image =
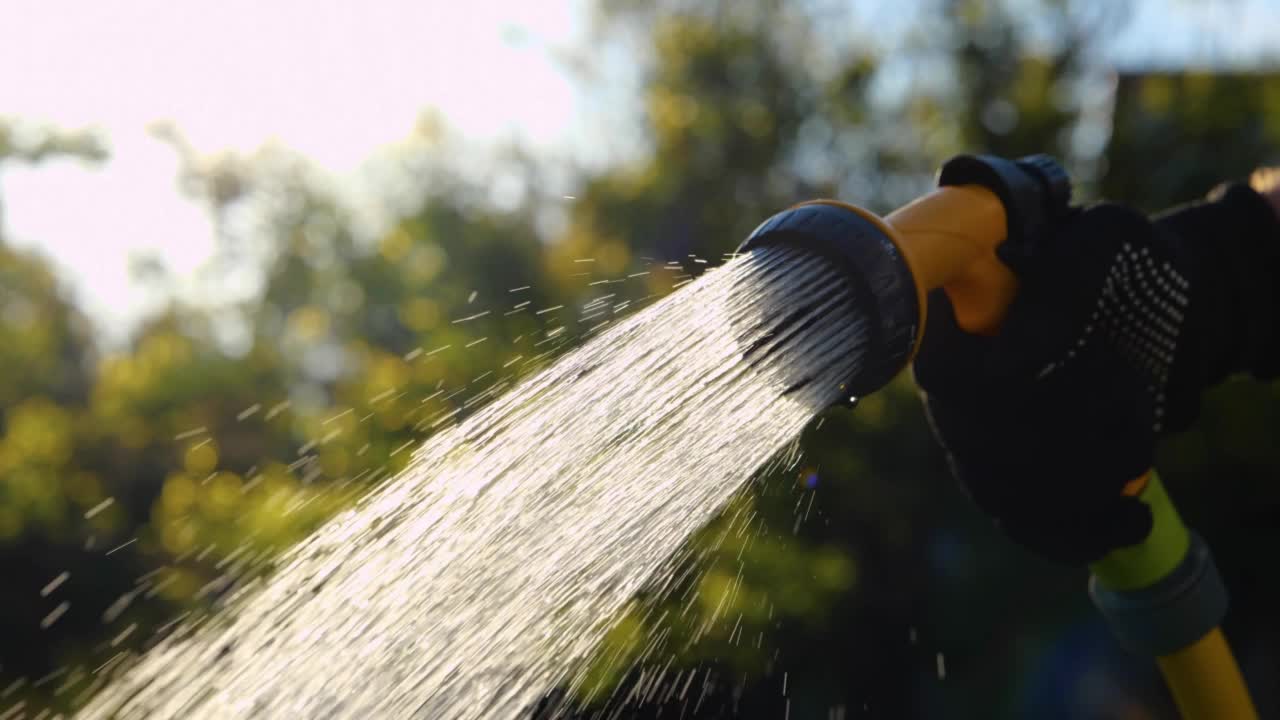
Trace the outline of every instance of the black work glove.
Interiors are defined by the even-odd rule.
[[[1183,429],[1195,417],[1199,393],[1235,373],[1246,372],[1263,381],[1280,376],[1280,220],[1275,209],[1261,195],[1242,183],[1221,186],[1210,195],[1210,201],[1194,203],[1162,213],[1153,220],[1158,233],[1176,252],[1176,260],[1192,287],[1191,303],[1183,333],[1188,342],[1181,343],[1169,380],[1169,394],[1176,402],[1170,420],[1171,429]]]
[[[1149,357],[1127,357],[1121,349],[1135,327],[1118,308],[1126,296],[1125,284],[1138,284],[1136,267],[1144,267],[1154,248],[1152,226],[1143,216],[1115,205],[1072,211],[1051,237],[1037,239],[1037,246],[1014,260],[1021,288],[996,337],[981,337],[958,329],[945,292],[931,292],[924,338],[915,363],[915,373],[934,432],[948,454],[954,472],[981,508],[1014,540],[1049,559],[1079,565],[1099,559],[1113,548],[1139,543],[1151,531],[1151,514],[1143,503],[1122,493],[1124,486],[1144,474],[1152,464],[1156,434],[1162,413],[1155,363],[1171,351],[1153,338]],[[1146,256],[1134,243],[1142,241]]]
[[[1246,371],[1262,379],[1280,374],[1280,222],[1263,199],[1244,186],[1231,186],[1211,201],[1173,211],[1152,222],[1124,206],[1104,205],[1070,212],[1047,236],[1001,247],[1000,256],[1019,278],[1020,291],[996,337],[979,337],[960,330],[944,292],[932,292],[925,336],[914,369],[935,434],[949,454],[953,470],[976,501],[1015,540],[1046,557],[1073,565],[1093,562],[1113,549],[1138,543],[1150,532],[1151,514],[1140,501],[1123,493],[1124,486],[1150,469],[1158,434],[1185,429],[1197,416],[1200,393],[1232,373]]]

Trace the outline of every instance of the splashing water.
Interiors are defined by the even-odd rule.
[[[404,472],[290,552],[275,575],[216,621],[183,638],[166,640],[90,703],[82,717],[254,718],[503,718],[520,716],[551,689],[581,684],[587,658],[619,611],[640,588],[671,585],[671,559],[690,535],[710,520],[762,465],[835,399],[861,360],[865,330],[844,280],[823,259],[791,249],[766,247],[731,261],[575,350],[460,424],[427,440]]]

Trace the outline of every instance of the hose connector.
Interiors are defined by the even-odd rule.
[[[1199,535],[1191,531],[1188,551],[1175,570],[1151,586],[1135,589],[1113,590],[1104,585],[1096,575],[1090,578],[1089,591],[1094,604],[1104,616],[1118,639],[1132,651],[1149,656],[1166,656],[1193,644],[1215,629],[1225,616],[1228,606],[1228,594],[1207,545]]]
[[[1089,590],[1091,598],[1123,645],[1136,652],[1151,656],[1166,656],[1197,642],[1220,624],[1228,609],[1228,595],[1205,541],[1185,526],[1167,493],[1158,474],[1153,469],[1144,478],[1138,498],[1150,508],[1153,528],[1147,538],[1137,545],[1116,549],[1092,566]]]

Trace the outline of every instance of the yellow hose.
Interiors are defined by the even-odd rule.
[[[1195,643],[1169,655],[1158,657],[1157,661],[1184,720],[1254,720],[1258,717],[1238,667],[1220,630],[1216,628]]]
[[[1184,720],[1256,720],[1257,714],[1236,662],[1220,629],[1215,627],[1199,639],[1167,655],[1157,656],[1157,662]],[[1124,494],[1137,497],[1150,507],[1153,520],[1152,532],[1140,544],[1115,550],[1091,566],[1095,580],[1105,587],[1120,591],[1134,591],[1154,585],[1175,571],[1189,552],[1190,536],[1156,472],[1151,471],[1125,486]]]

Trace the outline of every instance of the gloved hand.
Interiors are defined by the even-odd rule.
[[[1036,248],[1015,261],[1021,288],[996,337],[983,337],[957,328],[949,299],[941,289],[930,294],[925,334],[915,364],[915,373],[934,432],[948,453],[952,468],[979,506],[1014,540],[1050,559],[1074,565],[1097,560],[1113,548],[1139,543],[1151,531],[1151,516],[1145,504],[1122,493],[1125,485],[1143,475],[1151,467],[1162,404],[1153,373],[1123,354],[1121,341],[1134,331],[1118,308],[1126,283],[1138,283],[1132,270],[1117,270],[1117,257],[1124,257],[1122,268],[1146,264],[1133,242],[1143,240],[1152,247],[1153,228],[1145,218],[1122,207],[1107,205],[1070,213],[1051,237],[1038,239]]]
[[[944,291],[932,292],[925,335],[914,368],[934,431],[949,454],[954,471],[976,501],[1015,540],[1046,557],[1074,565],[1098,560],[1110,550],[1140,542],[1151,530],[1148,508],[1122,490],[1151,467],[1157,435],[1186,428],[1196,417],[1200,393],[1233,372],[1248,371],[1263,379],[1280,373],[1280,224],[1262,197],[1244,186],[1231,186],[1212,202],[1185,207],[1152,221],[1122,206],[1106,205],[1072,211],[1044,236],[1002,245],[1000,256],[1019,278],[1020,290],[996,337],[979,337],[959,329]]]
[[[1199,393],[1233,373],[1246,372],[1263,381],[1280,376],[1280,189],[1270,183],[1276,179],[1271,173],[1256,173],[1253,179],[1254,190],[1242,184],[1224,185],[1212,191],[1209,202],[1195,203],[1160,214],[1153,221],[1161,240],[1174,250],[1175,261],[1190,283],[1192,299],[1178,353],[1169,380],[1169,394],[1175,401],[1170,420],[1173,429],[1184,428],[1194,418]]]

